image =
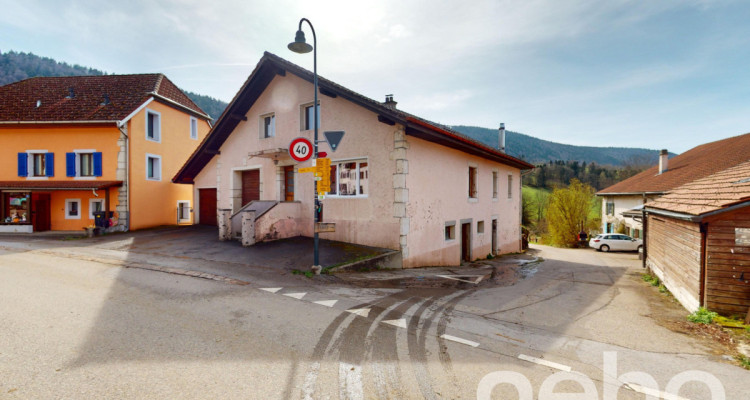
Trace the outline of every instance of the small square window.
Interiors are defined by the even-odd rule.
[[[185,223],[190,222],[190,214],[191,210],[189,201],[179,201],[177,204],[178,223]]]
[[[65,199],[65,219],[80,219],[81,217],[80,213],[81,203],[81,199]]]
[[[89,202],[89,219],[95,219],[94,213],[104,211],[104,199],[90,199]]]
[[[151,110],[147,110],[146,115],[146,139],[153,141],[160,142],[160,130],[161,132],[160,113]]]
[[[484,221],[478,221],[477,224],[477,233],[481,234],[484,233]]]
[[[161,180],[161,157],[147,154],[146,159],[146,180],[154,180],[158,181]]]
[[[275,137],[275,115],[271,114],[270,115],[262,116],[261,119],[261,137],[266,138]]]
[[[450,222],[445,224],[445,240],[455,240],[455,222]]]
[[[198,123],[196,118],[192,117],[190,119],[190,138],[193,139],[197,139],[198,137]]]

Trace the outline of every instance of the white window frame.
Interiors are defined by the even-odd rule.
[[[314,121],[311,123],[309,128],[307,127],[306,122],[307,112],[307,108],[314,106],[314,102],[309,102],[300,106],[300,131],[307,131],[314,130]],[[321,121],[320,101],[318,101],[317,109],[318,117],[318,129],[320,129]]]
[[[162,171],[163,167],[162,162],[162,157],[154,154],[146,153],[145,157],[145,174],[146,180],[151,181],[162,181]],[[153,178],[148,176],[148,166],[150,157],[158,160],[158,177],[153,177]]]
[[[73,178],[76,180],[94,180],[98,178],[98,177],[94,175],[93,154],[97,152],[96,149],[77,149],[72,151],[76,154],[75,161],[75,168],[76,176]],[[80,168],[80,154],[88,154],[90,153],[92,157],[92,176],[82,176]]]
[[[178,224],[181,223],[189,223],[191,220],[191,208],[190,201],[188,200],[178,200],[177,203],[177,218]],[[187,204],[187,218],[185,219],[181,219],[180,216],[181,204]]]
[[[493,191],[492,198],[493,200],[497,200],[499,196],[499,171],[493,169],[492,174],[492,185]]]
[[[508,176],[508,189],[507,187],[508,192],[507,195],[508,195],[507,199],[511,199],[513,198],[512,193],[513,195],[513,174],[509,173]]]
[[[93,215],[94,209],[93,204],[98,203],[102,203],[101,210],[104,211],[105,201],[104,199],[95,198],[91,198],[90,200],[89,198],[89,219],[95,220],[95,216]]]
[[[76,219],[80,220],[81,218],[82,211],[81,206],[81,200],[80,198],[78,199],[65,199],[65,219]],[[77,210],[78,208],[78,214],[77,216],[73,216],[69,214],[69,209],[70,211],[69,204],[71,203],[77,203],[78,205]]]
[[[161,114],[158,112],[147,108],[145,115],[145,136],[146,140],[152,142],[161,143]],[[150,139],[149,135],[149,114],[156,115],[155,133],[155,137]]]
[[[360,158],[356,158],[337,160],[331,162],[331,166],[336,165],[336,194],[329,194],[325,197],[340,198],[344,199],[349,198],[369,198],[369,183],[370,179],[369,174],[367,180],[367,194],[359,194],[360,180],[360,163],[367,163],[368,167],[368,174],[372,171],[371,164],[366,156]],[[341,169],[340,164],[348,163],[353,162],[357,163],[356,174],[357,180],[356,184],[357,190],[357,194],[353,195],[341,195],[339,186]]]
[[[190,138],[194,140],[198,140],[198,122],[197,118],[193,117],[190,117]]]
[[[457,236],[456,233],[456,221],[446,221],[444,227],[444,241],[455,241]],[[450,234],[446,238],[445,231],[447,229],[449,229]]]
[[[39,154],[45,154],[50,152],[47,150],[26,150],[27,158],[27,173],[26,180],[48,180],[50,176],[46,176],[46,154],[45,157],[45,175],[41,176],[35,176],[33,172],[34,172],[34,155]]]
[[[260,139],[267,139],[275,137],[276,130],[275,129],[275,113],[268,113],[260,116],[259,125],[259,135]],[[272,118],[272,124],[270,125],[272,128],[270,134],[266,137],[265,124],[265,118]]]

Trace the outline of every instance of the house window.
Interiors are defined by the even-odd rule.
[[[498,198],[498,172],[493,170],[492,175],[493,194],[491,198],[496,199]]]
[[[614,210],[615,206],[613,202],[609,202],[609,200],[606,204],[606,215],[610,216],[614,216]]]
[[[160,136],[161,130],[160,115],[158,112],[151,110],[146,110],[146,139],[152,141],[159,142],[161,141]]]
[[[455,240],[456,235],[455,234],[455,226],[456,222],[455,221],[445,222],[445,231],[444,229],[445,236],[445,240]]]
[[[26,192],[8,192],[4,193],[0,193],[0,195],[3,200],[3,222],[7,224],[17,223],[22,224],[27,224],[30,220],[30,193]]]
[[[269,115],[263,116],[261,118],[261,138],[265,138],[275,137],[275,117],[274,113]]]
[[[475,167],[469,167],[469,181],[468,192],[469,198],[476,198],[477,196],[477,168]]]
[[[178,201],[177,205],[177,209],[178,223],[186,223],[190,222],[190,201]]]
[[[312,103],[301,106],[302,107],[301,130],[310,130],[314,129],[314,124],[315,118],[314,109],[317,109],[318,127],[319,129],[320,125],[320,103],[317,107],[313,107]]]
[[[46,150],[33,150],[20,153],[18,153],[18,177],[29,177],[34,178],[54,176],[54,153],[47,152]]]
[[[508,183],[507,194],[507,198],[510,199],[512,198],[513,178],[513,175],[509,174],[508,175]]]
[[[367,160],[353,160],[349,161],[339,162],[331,165],[331,190],[330,195],[345,196],[356,196],[363,197],[369,195],[368,181],[369,183],[369,166]]]
[[[89,219],[95,219],[95,217],[94,213],[96,212],[100,212],[104,211],[104,199],[90,199],[89,202]]]
[[[161,181],[161,157],[156,155],[146,154],[146,179],[148,180]]]
[[[65,219],[81,219],[81,215],[80,211],[81,205],[81,199],[65,199]]]
[[[74,152],[66,153],[66,176],[71,177],[78,177],[82,178],[102,176],[102,154],[103,153],[88,149],[90,150],[74,150]]]
[[[480,234],[484,233],[484,221],[478,221],[477,224],[477,233]]]
[[[192,117],[190,119],[190,138],[193,139],[197,139],[198,137],[198,122],[196,118]]]

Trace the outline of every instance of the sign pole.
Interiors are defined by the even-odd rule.
[[[315,31],[311,24],[309,24],[312,30],[314,43],[313,45],[314,67],[314,102],[313,106],[314,118],[314,129],[313,152],[313,160],[318,159],[318,123],[319,125],[318,116],[319,112],[318,97],[318,85],[317,62],[317,45]],[[319,262],[319,234],[316,228],[318,222],[318,212],[320,205],[318,198],[317,184],[317,180],[314,180],[314,223],[313,227],[314,235],[314,258],[312,270],[317,274],[319,274],[322,268]]]

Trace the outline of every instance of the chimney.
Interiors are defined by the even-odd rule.
[[[394,101],[393,96],[392,94],[387,94],[385,97],[385,101],[383,104],[387,107],[394,109],[396,108],[397,103],[398,102]]]
[[[659,170],[658,174],[662,174],[668,170],[668,150],[664,149],[660,151],[659,160]]]
[[[498,146],[500,151],[504,153],[505,153],[506,141],[505,123],[500,123],[499,128],[499,142]]]

